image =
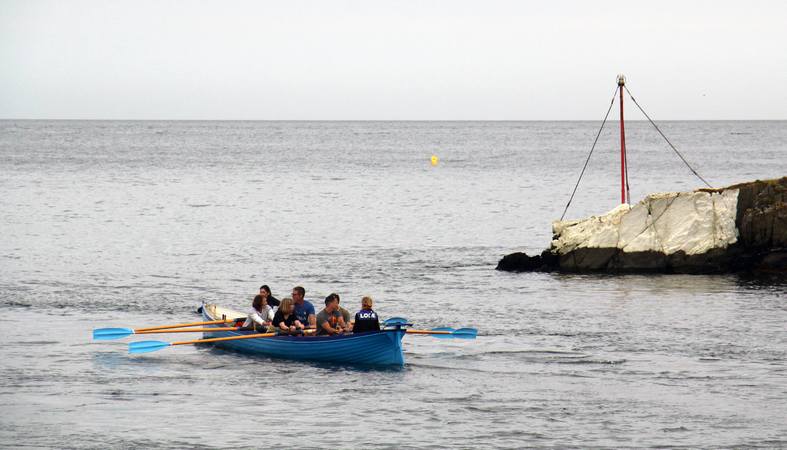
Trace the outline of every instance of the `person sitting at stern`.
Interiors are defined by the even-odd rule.
[[[266,332],[269,325],[270,325],[274,315],[272,308],[266,303],[266,298],[261,295],[256,295],[253,300],[252,306],[245,321],[242,326],[244,330],[253,330],[259,332]]]
[[[356,313],[353,328],[353,332],[379,331],[380,329],[379,320],[377,314],[372,310],[373,302],[372,298],[368,296],[363,296],[361,303],[362,309]]]
[[[345,323],[341,313],[339,311],[339,300],[331,294],[325,298],[325,308],[317,314],[316,318],[317,328],[317,335],[334,335],[344,333]]]

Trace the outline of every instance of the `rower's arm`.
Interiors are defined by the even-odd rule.
[[[267,316],[266,314],[266,318],[263,318],[257,311],[253,311],[253,312],[249,314],[249,318],[254,322],[260,325],[264,326],[266,321]]]
[[[316,321],[316,316],[313,314],[309,314],[308,317],[308,327],[311,328],[317,328]]]

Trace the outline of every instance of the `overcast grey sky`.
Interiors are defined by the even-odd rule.
[[[631,91],[655,119],[787,119],[787,1],[397,1],[4,1],[0,2],[0,118],[171,119],[358,119],[601,120],[614,89],[616,73],[626,73]]]

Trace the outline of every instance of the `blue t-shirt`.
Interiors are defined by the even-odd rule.
[[[308,315],[315,315],[315,309],[311,302],[304,300],[302,305],[294,304],[294,313],[297,318],[303,325],[308,327],[309,324],[308,319]]]

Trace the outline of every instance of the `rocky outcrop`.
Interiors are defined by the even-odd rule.
[[[779,179],[744,183],[720,189],[703,189],[692,192],[653,194],[634,205],[621,205],[606,214],[581,220],[553,222],[553,243],[540,255],[531,257],[523,253],[514,253],[503,258],[496,268],[511,271],[556,270],[570,272],[604,271],[616,272],[713,273],[750,270],[787,271],[787,176]]]
[[[736,217],[736,224],[738,228],[740,245],[743,250],[740,257],[744,260],[750,260],[754,267],[764,270],[787,270],[787,176],[776,180],[758,181],[731,186],[739,190],[738,213]]]

